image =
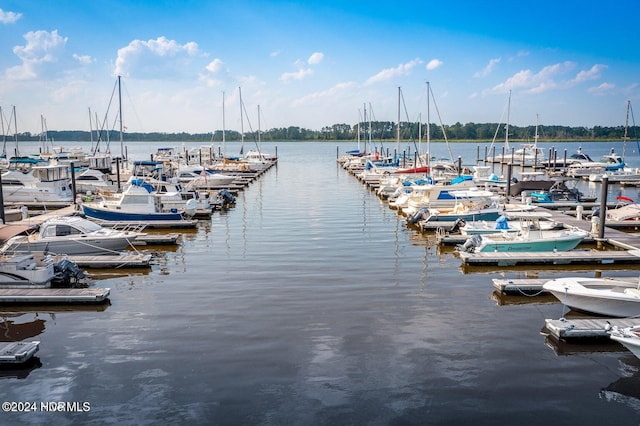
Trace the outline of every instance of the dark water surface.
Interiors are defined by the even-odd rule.
[[[564,424],[640,424],[640,361],[617,345],[557,345],[540,333],[546,318],[560,318],[564,309],[551,298],[495,298],[491,278],[554,277],[571,274],[594,276],[594,270],[570,271],[500,270],[463,271],[458,257],[434,245],[431,238],[405,226],[404,220],[353,177],[336,165],[336,144],[282,143],[262,146],[267,150],[278,148],[279,164],[238,194],[238,205],[201,223],[196,231],[186,232],[178,249],[154,249],[157,257],[151,270],[95,281],[96,286],[111,288],[111,305],[105,308],[1,308],[6,331],[23,324],[25,337],[42,341],[36,365],[20,370],[0,370],[0,401],[26,402],[89,402],[86,412],[56,412],[0,413],[1,424],[219,424],[224,425],[341,424],[517,424],[521,425]],[[145,160],[153,149],[144,144],[132,144],[129,153]],[[476,146],[458,148],[466,163],[475,161]],[[638,270],[608,270],[605,274],[638,275]],[[609,151],[610,143],[589,151],[597,157]],[[342,144],[340,151],[353,148],[352,144]]]

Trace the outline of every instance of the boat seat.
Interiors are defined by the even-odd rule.
[[[640,289],[634,288],[627,288],[624,290],[624,294],[640,298]]]

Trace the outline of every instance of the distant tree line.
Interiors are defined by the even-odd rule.
[[[336,124],[324,127],[320,130],[312,130],[294,126],[283,128],[275,128],[259,132],[247,132],[243,135],[246,141],[331,141],[356,140],[359,128],[361,140],[384,141],[396,140],[398,136],[398,127],[395,122],[383,121],[376,121],[371,123],[349,124]],[[459,141],[488,141],[505,139],[505,125],[496,123],[470,123],[462,124],[458,122],[452,125],[443,125],[429,124],[429,139],[435,141],[441,141],[446,139],[452,142]],[[584,127],[575,127],[552,125],[538,127],[539,140],[544,141],[562,140],[622,140],[625,134],[625,126],[608,127],[604,126]],[[208,143],[219,142],[223,140],[223,131],[217,130],[211,133],[189,133],[185,132],[175,133],[153,132],[145,133],[125,132],[122,137],[124,141],[197,142]],[[49,130],[46,135],[46,140],[60,141],[92,141],[103,143],[119,141],[120,136],[118,131],[102,131],[99,137],[95,134],[91,135],[88,131],[59,131]],[[427,140],[427,127],[425,123],[401,122],[399,136],[401,140]],[[536,130],[535,126],[520,127],[509,125],[509,140],[534,141]],[[18,141],[34,141],[45,140],[45,135],[25,132],[17,135]],[[224,134],[225,141],[239,141],[243,138],[240,132],[227,130]],[[635,140],[638,134],[638,126],[627,128],[627,138]],[[5,136],[6,141],[15,140],[15,135]]]

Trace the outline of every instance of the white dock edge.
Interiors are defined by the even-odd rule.
[[[19,364],[28,361],[39,349],[40,341],[32,341],[30,342],[14,342],[5,344],[0,347],[0,364]]]

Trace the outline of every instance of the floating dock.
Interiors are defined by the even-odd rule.
[[[520,253],[502,252],[486,252],[477,253],[457,252],[464,265],[483,266],[547,265],[601,264],[599,265],[614,264],[640,264],[640,250],[626,250],[622,251],[610,250],[570,250],[572,251],[554,252],[524,252]]]
[[[557,319],[545,319],[545,329],[549,332],[552,337],[562,340],[580,338],[608,338],[607,328],[615,326],[621,328],[636,326],[640,325],[640,318],[603,318]]]
[[[543,289],[543,285],[548,281],[552,280],[554,278],[537,278],[535,279],[493,279],[493,287],[500,292],[504,294],[525,294],[529,295],[534,294],[545,294],[549,293]],[[620,281],[627,281],[631,283],[639,283],[639,277],[615,277],[614,279]],[[608,279],[604,277],[601,279]]]
[[[175,233],[170,233],[168,234],[146,234],[138,236],[132,243],[134,246],[155,245],[173,245],[177,244],[177,241],[181,234]]]
[[[105,303],[108,299],[110,292],[110,288],[44,288],[40,289],[0,289],[0,304],[51,304],[49,303],[60,304],[67,303],[94,304]]]
[[[138,253],[136,254],[106,255],[88,256],[82,256],[78,255],[70,256],[66,256],[66,258],[81,267],[92,268],[130,268],[149,267],[152,258],[152,254],[144,254]]]
[[[33,341],[29,342],[13,342],[4,344],[0,344],[0,364],[21,364],[32,358],[35,353],[39,350],[40,341]]]

